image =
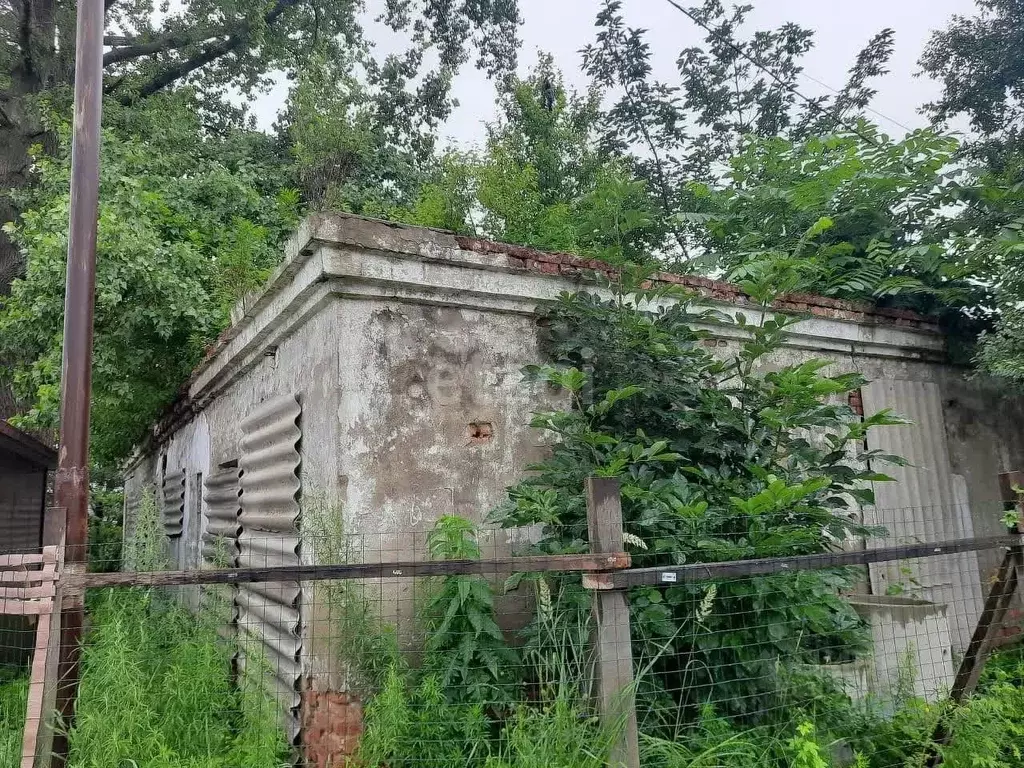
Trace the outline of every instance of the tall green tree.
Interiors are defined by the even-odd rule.
[[[957,261],[955,206],[966,193],[958,172],[949,168],[958,146],[956,140],[921,129],[896,142],[863,120],[856,131],[796,140],[749,137],[718,183],[690,185],[703,210],[688,217],[705,228],[708,264],[725,270],[730,279],[744,280],[754,273],[773,271],[782,289],[807,290],[828,296],[907,305],[926,312],[944,304],[964,303],[971,292],[965,278],[973,272],[975,260]]]
[[[604,254],[613,260],[640,255],[625,244],[647,220],[628,221],[593,216],[593,210],[617,191],[624,207],[642,208],[646,203],[643,188],[629,188],[630,180],[624,168],[613,165],[597,143],[601,96],[594,87],[582,94],[566,89],[549,56],[544,56],[526,80],[517,81],[499,96],[499,119],[487,127],[486,147],[478,161],[476,196],[482,215],[481,228],[492,237],[553,250],[598,252],[613,239],[616,224],[621,244],[632,253]]]
[[[105,92],[127,106],[181,85],[191,85],[200,96],[198,106],[207,116],[207,127],[218,129],[225,123],[236,124],[241,113],[226,106],[225,96],[232,91],[248,98],[269,84],[273,73],[297,74],[314,52],[321,52],[329,61],[351,55],[352,49],[363,45],[359,0],[328,2],[324,0],[186,0],[172,8],[152,0],[106,0]],[[0,191],[0,223],[15,219],[20,208],[5,191],[31,183],[30,148],[42,140],[52,148],[55,142],[35,104],[34,96],[69,83],[73,68],[74,34],[74,3],[70,0],[28,0],[0,5]],[[380,19],[392,29],[409,34],[414,43],[405,65],[420,69],[417,89],[446,93],[455,72],[476,52],[477,64],[493,74],[509,71],[515,62],[515,34],[519,19],[516,0],[389,0]],[[9,239],[0,235],[0,294],[22,268],[21,258]],[[386,80],[392,67],[389,61],[368,67],[371,75]],[[435,56],[437,65],[423,72],[422,64],[427,53]]]
[[[410,206],[391,210],[386,215],[419,224],[473,232],[499,240],[599,257],[614,263],[650,260],[655,245],[660,241],[647,187],[621,159],[612,156],[599,144],[600,96],[595,88],[579,94],[566,87],[550,56],[542,56],[527,78],[510,80],[498,95],[498,118],[487,126],[487,144],[479,151],[449,152],[435,165]]]
[[[1019,157],[1024,148],[1024,24],[1024,0],[977,0],[978,14],[971,17],[955,15],[946,28],[933,32],[919,62],[925,73],[941,81],[943,88],[940,98],[923,106],[925,112],[937,123],[944,124],[956,118],[966,117],[975,135],[967,146],[971,153],[987,162],[992,171],[1018,181],[1024,177],[1024,165]]]
[[[418,73],[415,51],[402,56],[390,55],[380,68],[364,57],[329,60],[322,56],[313,57],[296,77],[276,130],[290,154],[292,179],[310,208],[320,210],[332,209],[378,216],[390,206],[406,204],[416,192],[433,159],[437,125],[451,107],[447,86],[423,90],[410,87],[410,80]]]
[[[666,222],[691,204],[686,182],[693,180],[710,181],[721,172],[721,164],[738,151],[745,135],[797,137],[835,129],[843,120],[855,118],[875,95],[869,81],[885,73],[893,42],[893,31],[885,28],[871,39],[852,65],[846,85],[836,94],[805,101],[797,95],[802,58],[813,46],[813,32],[793,23],[744,35],[750,4],[727,7],[719,0],[711,0],[685,9],[708,30],[703,45],[683,49],[676,60],[678,79],[666,83],[653,77],[652,54],[643,29],[629,28],[623,19],[620,0],[605,0],[596,18],[597,40],[583,50],[584,69],[612,102],[603,125],[603,142],[609,149],[630,160],[638,175],[649,184],[659,208],[658,218]],[[685,226],[669,227],[670,240],[665,243],[665,254],[685,258],[692,247]],[[679,24],[695,24],[680,12]]]
[[[110,102],[102,149],[92,405],[93,455],[100,464],[124,457],[173,396],[201,356],[203,349],[227,323],[230,309],[240,295],[260,285],[278,261],[282,239],[293,229],[298,217],[298,194],[282,186],[281,162],[270,138],[238,130],[222,136],[204,136],[195,100],[186,91],[153,96],[140,105],[126,107]],[[36,183],[20,191],[15,201],[25,209],[17,224],[7,224],[6,234],[28,255],[26,273],[14,281],[10,295],[0,298],[0,358],[10,363],[0,376],[29,407],[18,422],[25,427],[44,428],[56,426],[59,408],[70,167],[70,125],[55,115],[46,125],[57,137],[58,153],[34,155]]]
[[[1024,195],[1020,189],[1024,180],[1024,25],[1024,3],[1019,0],[978,0],[975,16],[955,15],[945,28],[932,33],[919,62],[924,72],[942,83],[942,95],[922,109],[937,125],[947,126],[966,119],[971,127],[960,154],[961,165],[974,168],[977,178],[973,191],[958,210],[958,228],[980,237],[969,256],[976,281],[989,287],[994,298],[976,311],[994,311],[993,327],[982,337],[976,360],[985,371],[1024,383],[1024,356],[1022,342],[1024,287],[1024,237]]]
[[[272,166],[277,177],[290,178],[317,203],[316,168],[328,166],[323,151],[311,139],[323,124],[313,122],[323,89],[330,87],[324,71],[362,79],[348,94],[354,100],[370,93],[370,134],[356,181],[363,187],[389,185],[396,158],[429,150],[424,139],[452,107],[448,91],[455,72],[475,54],[476,64],[495,76],[509,72],[515,64],[518,12],[515,0],[389,0],[380,21],[410,39],[408,50],[377,60],[362,35],[362,1],[288,0],[186,0],[173,6],[151,0],[106,0],[104,87],[110,113],[106,138],[159,147],[151,163],[108,153],[104,158],[152,194],[173,200],[174,215],[185,216],[159,246],[189,250],[195,223],[208,219],[197,198],[188,203],[168,158],[189,169],[195,165],[160,138],[161,131],[179,137],[182,147],[198,148],[196,158],[216,157],[213,170],[224,164],[235,174]],[[64,291],[57,277],[63,265],[53,247],[60,235],[67,142],[60,129],[60,114],[68,115],[74,44],[74,3],[70,0],[30,0],[0,5],[0,225],[25,218],[0,232],[0,322],[10,322],[27,292],[38,292],[34,301],[56,308]],[[245,109],[233,106],[232,98],[252,99],[280,74],[299,80],[295,110],[304,128],[284,134],[290,152],[261,137],[239,131],[251,124]],[[30,386],[23,365],[51,369],[60,352],[50,344],[11,344],[12,358],[0,353],[0,368],[15,366],[0,378],[16,378],[34,419],[47,420],[56,392],[52,369]],[[205,315],[181,324],[182,339],[164,327],[152,338],[133,338],[141,355],[171,354],[153,372],[168,364],[178,371],[196,358],[192,351],[217,330]],[[171,110],[195,136],[154,124],[146,102],[180,90],[188,95]],[[19,299],[2,299],[33,258],[43,260],[53,279],[40,281],[34,266]],[[208,210],[263,226],[229,194]],[[167,376],[158,394],[136,394],[148,402],[141,412],[150,413],[184,377],[179,373]],[[38,335],[58,338],[62,317],[47,310],[39,315]],[[163,265],[168,280],[187,287],[195,271],[171,260]],[[0,386],[0,419],[25,409]],[[114,200],[131,200],[123,185],[114,192],[109,181],[103,192]],[[236,176],[234,181],[274,200],[274,194]],[[96,380],[98,398],[122,394],[103,390],[106,380],[101,374]],[[101,248],[118,248],[102,241],[112,233],[100,225]],[[125,267],[135,271],[147,263],[142,250],[134,250],[142,263]],[[189,342],[161,347],[171,337]],[[103,328],[98,328],[98,350],[103,350]],[[207,294],[200,292],[193,301],[203,306]]]

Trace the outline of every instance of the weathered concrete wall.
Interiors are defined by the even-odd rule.
[[[220,465],[239,460],[242,419],[264,400],[279,394],[294,393],[300,395],[303,411],[300,423],[302,431],[302,476],[305,484],[314,488],[329,487],[337,476],[337,431],[325,416],[336,409],[338,377],[336,339],[336,317],[330,312],[322,312],[307,318],[274,344],[265,345],[246,368],[231,381],[223,395],[212,399],[202,410],[165,437],[132,465],[126,483],[126,494],[131,500],[142,486],[159,487],[162,481],[162,466],[186,470],[185,522],[182,549],[175,551],[181,567],[198,567],[200,555],[199,542],[202,531],[202,505],[196,474],[206,477]]]
[[[968,501],[975,536],[1001,536],[1005,531],[1002,522],[1003,510],[997,474],[1024,469],[1024,403],[1019,396],[1007,392],[1004,385],[981,376],[966,377],[960,369],[944,368],[940,371],[939,382],[943,400],[944,423],[952,470]],[[1003,558],[1003,550],[988,550],[977,553],[981,584],[986,593]],[[1019,621],[1024,615],[1024,596],[1018,591],[1009,617],[1011,621]]]
[[[358,363],[341,366],[341,398],[337,415],[342,445],[340,487],[352,532],[423,533],[440,515],[460,515],[477,521],[501,500],[503,488],[516,481],[525,465],[541,456],[539,436],[527,426],[528,414],[551,400],[543,387],[523,385],[520,368],[539,359],[534,322],[529,316],[487,313],[462,307],[407,304],[393,301],[348,301],[339,306],[340,323],[347,341],[342,356]],[[415,550],[412,539],[395,540],[396,552]]]
[[[521,382],[521,367],[541,361],[535,319],[536,305],[582,286],[594,289],[591,272],[609,269],[599,263],[342,215],[308,218],[288,248],[284,262],[263,290],[239,303],[234,322],[190,380],[187,395],[160,425],[129,479],[130,495],[145,482],[160,482],[161,459],[187,471],[185,534],[177,552],[181,565],[198,565],[201,506],[195,499],[198,477],[238,457],[239,423],[262,399],[295,393],[302,401],[302,495],[341,524],[350,545],[345,557],[368,562],[424,557],[426,533],[440,515],[458,514],[478,521],[502,499],[503,493],[543,451],[543,436],[528,427],[530,413],[555,404],[556,394]],[[927,392],[931,405],[918,429],[928,436],[907,445],[920,454],[903,474],[914,500],[880,487],[879,506],[911,506],[947,510],[935,533],[978,536],[998,530],[996,474],[1024,467],[1024,407],[944,364],[944,341],[934,325],[907,312],[875,309],[817,297],[788,298],[778,309],[804,314],[784,349],[766,364],[778,366],[815,357],[834,361],[831,372],[857,371],[881,385],[871,395],[879,408],[899,404],[907,392]],[[661,276],[699,292],[703,303],[729,313],[753,310],[735,287],[704,279]],[[343,673],[324,661],[333,630],[328,617],[315,615],[307,604],[307,659],[310,669],[333,678]],[[408,580],[376,584],[367,594],[385,618],[411,618],[413,585]],[[708,343],[721,355],[735,349],[740,332],[722,327]],[[921,532],[896,516],[894,536]],[[303,558],[311,562],[318,558],[315,541],[304,544]],[[986,573],[991,564],[985,558],[962,565]],[[496,552],[510,543],[500,536],[484,543]],[[969,623],[973,603],[960,621]],[[965,604],[976,599],[960,590]]]

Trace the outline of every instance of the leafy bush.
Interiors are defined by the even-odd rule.
[[[956,768],[1021,768],[1024,764],[1024,655],[1018,654],[995,659],[989,664],[978,693],[960,707],[953,709],[949,716],[947,726],[952,736],[949,744],[938,748],[944,764]]]
[[[124,495],[120,477],[113,473],[109,474],[102,469],[93,467],[90,479],[89,549],[89,570],[107,572],[120,570],[122,556]]]
[[[661,292],[618,293],[611,301],[587,294],[564,295],[545,315],[545,348],[558,366],[532,367],[527,373],[567,392],[570,408],[535,415],[532,424],[556,436],[550,457],[532,468],[535,474],[509,490],[509,500],[494,516],[504,526],[542,525],[544,533],[535,549],[547,553],[587,551],[587,525],[583,483],[588,475],[618,476],[621,480],[624,525],[635,566],[652,566],[809,554],[833,550],[846,540],[880,532],[859,524],[857,503],[874,501],[864,482],[889,479],[867,467],[867,461],[900,461],[863,447],[864,435],[873,427],[900,422],[884,412],[858,420],[845,403],[845,395],[865,383],[858,374],[825,375],[823,360],[779,366],[776,357],[793,319],[763,314],[757,323],[739,314],[734,322],[714,312],[691,310],[684,294]],[[782,705],[778,681],[779,659],[798,665],[851,658],[866,647],[864,624],[840,594],[853,585],[854,573],[840,569],[745,578],[706,585],[679,584],[664,590],[645,586],[630,593],[637,658],[653,660],[653,675],[641,681],[640,700],[646,717],[670,726],[678,721],[678,709],[707,701],[719,703],[725,714],[752,717]],[[705,344],[708,324],[739,330],[745,339],[726,357],[716,357]]]
[[[518,698],[520,662],[514,650],[509,647],[496,621],[491,587],[483,577],[461,575],[444,577],[429,599],[424,612],[427,635],[424,667],[437,676],[440,684],[453,700],[494,705],[506,704]],[[480,559],[474,524],[455,516],[444,516],[438,520],[428,537],[428,549],[434,559]]]

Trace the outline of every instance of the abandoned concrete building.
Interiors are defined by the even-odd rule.
[[[154,489],[178,567],[202,568],[218,539],[230,538],[234,563],[242,567],[313,562],[318,555],[301,542],[305,500],[328,497],[347,534],[361,536],[357,558],[367,562],[413,558],[433,520],[447,513],[480,520],[544,450],[544,438],[528,426],[529,414],[557,401],[556,393],[522,381],[521,367],[540,360],[535,308],[560,293],[594,285],[593,273],[609,269],[602,263],[337,213],[307,218],[288,246],[283,262],[261,292],[239,303],[231,325],[192,376],[182,396],[129,466],[126,480],[128,528],[146,488]],[[992,385],[947,362],[943,337],[934,323],[905,311],[868,308],[825,298],[797,295],[777,307],[802,316],[786,348],[787,359],[828,358],[840,371],[859,371],[871,382],[860,392],[865,412],[889,408],[911,419],[914,425],[874,431],[869,446],[906,457],[912,465],[892,471],[900,482],[878,484],[875,507],[864,514],[890,530],[890,544],[1002,534],[998,473],[1024,468],[1024,406]],[[239,621],[265,645],[283,698],[297,708],[302,680],[330,678],[330,668],[309,636],[300,583],[271,590],[243,585],[235,595]],[[923,561],[914,574],[920,631],[934,634],[935,663],[951,670],[951,655],[964,649],[980,610],[994,553],[965,553]],[[713,280],[665,275],[727,313],[742,309],[746,299],[736,288]],[[870,593],[883,597],[902,576],[890,565],[869,566]],[[735,339],[725,328],[713,343],[727,348]],[[881,611],[912,610],[914,602],[901,607],[886,602]],[[403,601],[391,600],[383,610],[399,613]]]

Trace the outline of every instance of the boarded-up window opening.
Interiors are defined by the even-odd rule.
[[[164,532],[169,538],[176,538],[182,536],[184,515],[185,495],[185,483],[186,477],[184,469],[169,474],[165,474],[162,489],[162,517]]]

